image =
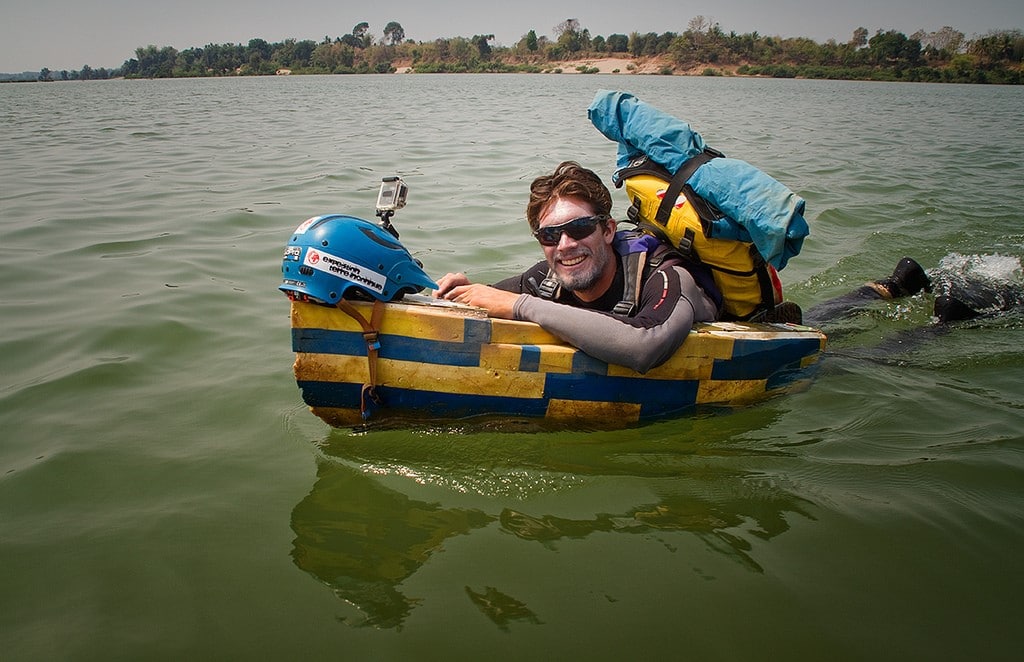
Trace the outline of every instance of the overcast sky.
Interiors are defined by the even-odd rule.
[[[921,28],[931,32],[950,25],[970,38],[998,29],[1024,29],[1024,0],[635,0],[631,2],[600,0],[511,0],[494,3],[483,0],[396,0],[372,2],[345,0],[161,0],[3,0],[0,12],[0,72],[79,70],[83,66],[115,68],[134,56],[136,48],[148,45],[171,46],[179,50],[211,44],[244,43],[258,37],[274,43],[288,38],[320,40],[348,34],[356,24],[365,21],[379,40],[387,22],[400,22],[408,39],[427,41],[442,37],[495,34],[494,45],[512,45],[530,30],[552,37],[554,25],[573,17],[594,36],[633,32],[683,32],[692,17],[702,15],[718,23],[725,32],[756,33],[767,36],[805,36],[821,43],[829,39],[846,42],[858,26],[870,31],[894,29],[909,35]]]

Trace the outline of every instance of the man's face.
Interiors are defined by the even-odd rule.
[[[577,241],[566,233],[562,233],[556,246],[542,246],[548,265],[562,286],[572,291],[582,300],[591,301],[601,296],[611,284],[615,273],[614,251],[611,247],[614,236],[615,222],[611,220],[598,225],[592,234]],[[556,226],[580,217],[594,216],[594,211],[590,204],[580,198],[556,198],[538,218],[540,227]]]

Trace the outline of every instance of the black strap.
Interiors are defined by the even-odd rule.
[[[613,308],[611,312],[618,315],[633,316],[637,310],[637,303],[643,282],[646,278],[644,270],[647,262],[647,251],[639,251],[623,255],[621,259],[623,271],[623,298]]]
[[[539,286],[536,286],[536,295],[541,298],[549,300],[554,300],[556,296],[560,286],[559,282],[554,278],[553,271],[549,271],[547,275],[542,281]],[[531,283],[535,285],[535,281],[531,278]]]
[[[684,193],[684,187],[697,169],[712,159],[718,157],[720,153],[706,148],[705,151],[689,159],[681,167],[673,176],[660,204],[654,220],[663,225],[667,225],[676,201],[681,193]]]
[[[712,270],[740,277],[756,277],[761,296],[761,300],[750,313],[742,317],[729,315],[723,315],[723,321],[748,321],[764,312],[769,311],[775,307],[775,290],[769,267],[753,243],[749,245],[749,253],[754,267],[749,271],[737,271],[713,265],[708,265]]]

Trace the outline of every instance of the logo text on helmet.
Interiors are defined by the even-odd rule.
[[[331,274],[372,290],[378,293],[383,293],[387,279],[385,275],[366,268],[334,255],[313,249],[308,249],[305,256],[304,264],[323,272]]]

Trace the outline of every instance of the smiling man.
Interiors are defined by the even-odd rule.
[[[650,237],[616,231],[616,222],[610,215],[612,203],[608,189],[594,172],[571,161],[561,163],[553,173],[533,180],[526,217],[546,259],[521,274],[490,286],[473,283],[463,273],[450,273],[439,279],[435,296],[483,308],[493,317],[533,322],[598,359],[644,372],[668,359],[685,340],[694,322],[716,320],[722,300],[710,275],[700,266],[685,263],[682,257]]]

